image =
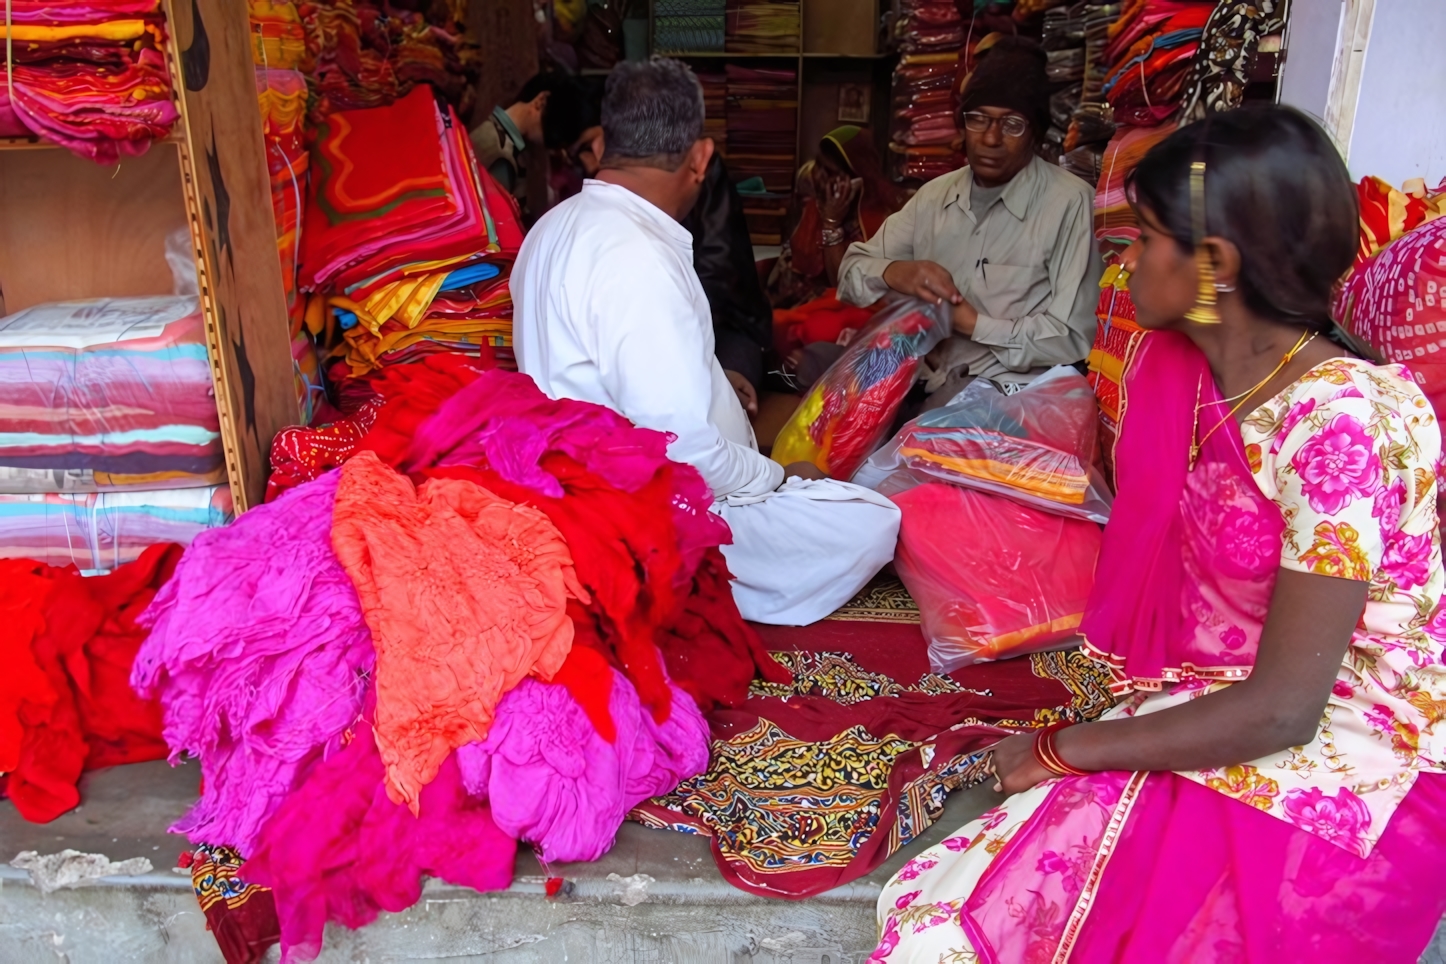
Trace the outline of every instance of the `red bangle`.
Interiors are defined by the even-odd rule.
[[[1034,758],[1041,767],[1056,776],[1087,775],[1090,771],[1081,770],[1070,765],[1060,756],[1055,745],[1055,738],[1058,731],[1074,724],[1064,722],[1051,725],[1037,732],[1034,738],[1032,748]]]

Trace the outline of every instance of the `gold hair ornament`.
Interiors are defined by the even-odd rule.
[[[1205,180],[1206,164],[1203,160],[1191,162],[1190,180],[1192,231],[1199,281],[1196,304],[1184,315],[1187,320],[1200,324],[1220,324],[1221,319],[1217,309],[1217,297],[1214,267],[1208,250],[1203,243],[1206,229]]]

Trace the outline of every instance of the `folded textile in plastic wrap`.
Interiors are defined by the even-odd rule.
[[[0,558],[28,558],[56,566],[74,565],[81,569],[107,571],[138,558],[146,548],[157,543],[170,542],[187,545],[203,531],[228,524],[234,514],[229,485],[201,488],[62,494],[0,495]]]
[[[1047,373],[1017,393],[1006,396],[985,379],[977,379],[945,405],[908,422],[888,445],[870,457],[865,469],[876,478],[902,466],[915,473],[1010,498],[1055,514],[1107,523],[1112,499],[1108,486],[1093,467],[1097,446],[1098,426],[1096,397],[1088,381],[1071,367],[1062,366]]]
[[[1102,529],[1091,522],[1048,513],[1014,500],[938,481],[905,470],[889,477],[879,489],[902,509],[902,523],[894,563],[899,576],[919,606],[923,631],[929,643],[929,660],[934,671],[942,674],[967,665],[1048,650],[1075,636],[1092,586]]]
[[[119,488],[148,489],[214,485],[224,479],[224,462],[202,318],[197,300],[191,296],[105,299],[38,305],[0,319],[0,493],[85,492]]]
[[[950,324],[946,310],[915,298],[900,298],[883,308],[868,327],[855,336],[845,353],[825,372],[778,435],[771,456],[785,466],[796,461],[810,461],[832,478],[847,482],[888,432],[895,414],[910,389],[923,357],[949,334]]]

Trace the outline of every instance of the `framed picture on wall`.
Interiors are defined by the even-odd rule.
[[[870,116],[871,87],[865,84],[844,83],[839,86],[837,120],[841,122],[861,124],[868,124]]]

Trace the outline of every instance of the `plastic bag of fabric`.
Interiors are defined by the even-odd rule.
[[[941,675],[964,666],[1077,645],[1076,635],[1091,588],[1102,530],[1092,522],[1044,512],[1029,505],[978,490],[961,487],[906,470],[891,475],[878,489],[899,506],[903,516],[894,562],[897,573],[918,605],[932,669]]]
[[[900,298],[882,308],[869,326],[856,335],[843,355],[821,377],[777,437],[771,456],[785,466],[798,461],[809,461],[830,477],[846,482],[885,437],[902,402],[912,386],[921,360],[951,332],[948,306],[932,305],[917,298]]]
[[[895,470],[903,468],[964,487],[997,494],[1050,513],[1101,523],[1107,522],[1113,498],[1107,483],[1095,467],[1099,425],[1096,397],[1087,380],[1071,367],[1060,365],[1013,395],[1005,395],[988,380],[976,379],[948,403],[907,423],[890,443],[872,456],[853,481],[873,487]]]

